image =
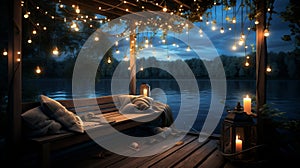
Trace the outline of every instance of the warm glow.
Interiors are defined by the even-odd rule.
[[[119,54],[120,53],[119,49],[116,49],[116,54]]]
[[[107,63],[110,64],[112,62],[110,57],[108,57]]]
[[[27,12],[24,14],[24,18],[27,18],[25,19],[29,18],[29,12]]]
[[[259,23],[258,19],[257,21],[256,19],[254,23],[256,24],[254,25],[256,25],[260,24]]]
[[[241,37],[238,43],[241,47],[244,43],[244,39]]]
[[[80,12],[79,6],[77,6],[75,10],[75,11],[78,15]]]
[[[40,74],[41,72],[41,70],[39,66],[37,66],[35,70],[36,74]]]
[[[232,50],[234,50],[234,52],[237,48],[235,44],[232,46]]]
[[[236,136],[236,141],[235,139],[236,147],[236,152],[241,152],[242,150],[242,140],[238,138],[240,137],[237,135]]]
[[[248,95],[247,94],[245,98],[243,98],[243,99],[244,113],[245,111],[248,115],[252,113],[251,110],[251,97],[250,99]]]
[[[3,52],[4,57],[5,56],[9,55],[8,54],[8,53],[5,49]]]
[[[245,64],[246,68],[247,67],[250,65],[248,61],[246,61]]]
[[[187,52],[191,51],[190,46],[187,46],[186,51],[189,51]]]
[[[53,52],[52,50],[53,55],[58,55],[59,53],[59,51],[57,47],[54,47]]]
[[[167,7],[165,6],[164,5],[163,12],[167,12]]]
[[[32,34],[36,35],[34,34],[37,34],[37,32],[38,31],[34,30],[33,29]]]
[[[220,28],[220,33],[222,33],[222,35],[225,31],[223,27]]]
[[[235,24],[236,23],[236,19],[237,18],[233,17],[232,22],[233,23]]]
[[[266,28],[264,31],[264,36],[267,37],[270,35],[269,30]]]
[[[94,39],[95,41],[99,41],[99,37],[95,37]]]
[[[267,66],[266,70],[268,73],[272,71],[271,67],[269,66]]]

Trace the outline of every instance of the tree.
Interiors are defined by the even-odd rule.
[[[282,38],[283,40],[288,41],[294,40],[296,44],[296,49],[299,48],[300,44],[300,22],[299,18],[300,12],[300,1],[298,0],[290,0],[288,6],[287,6],[285,11],[280,13],[281,16],[284,20],[285,21],[289,22],[290,34],[288,35],[284,35]]]

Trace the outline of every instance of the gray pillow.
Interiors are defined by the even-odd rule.
[[[40,95],[39,99],[40,97],[41,106],[45,114],[52,119],[56,120],[69,130],[82,133],[84,132],[83,122],[82,122],[81,118],[72,112],[66,109],[62,104],[55,100],[44,95]]]
[[[39,106],[34,108],[33,108],[21,114],[21,116],[26,125],[29,128],[27,133],[29,137],[30,136],[40,136],[48,134],[52,134],[61,132],[62,125],[54,120],[50,119],[47,115],[44,114],[41,107]]]

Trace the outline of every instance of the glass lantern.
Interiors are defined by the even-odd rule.
[[[230,156],[230,158],[237,159],[246,159],[244,158],[248,156],[244,153],[245,150],[255,146],[257,141],[256,136],[256,126],[254,118],[252,116],[248,115],[244,112],[242,106],[241,108],[240,103],[239,102],[237,106],[233,111],[229,111],[222,124],[221,137],[221,149],[223,153],[226,156]]]
[[[150,86],[147,84],[146,83],[142,83],[140,87],[140,95],[143,95],[149,97],[150,95]]]

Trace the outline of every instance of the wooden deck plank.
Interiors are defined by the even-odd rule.
[[[215,151],[210,155],[209,156],[202,164],[197,167],[200,168],[219,168],[223,167],[224,163],[225,163],[225,159],[224,158],[220,152],[219,150],[215,149]]]
[[[208,142],[206,141],[201,143],[197,140],[199,139],[197,138],[190,143],[184,146],[185,147],[178,150],[170,155],[166,157],[162,160],[156,163],[147,163],[146,167],[150,166],[151,167],[172,167],[178,163],[184,158],[188,156],[193,152],[199,148],[206,143]]]
[[[215,141],[214,140],[210,140],[210,141],[190,155],[184,160],[179,163],[180,164],[175,165],[175,168],[192,167],[194,167],[198,165],[204,161],[216,148],[217,146]]]
[[[182,139],[182,140],[184,143],[184,144],[177,146],[175,146],[164,152],[163,153],[151,156],[143,157],[129,157],[125,159],[120,162],[116,162],[112,167],[118,167],[129,168],[141,166],[146,162],[154,161],[159,161],[161,157],[162,159],[163,157],[161,156],[166,156],[185,146],[185,145],[189,143],[195,139],[195,137],[191,136],[187,136]],[[143,152],[142,150],[141,152]]]

